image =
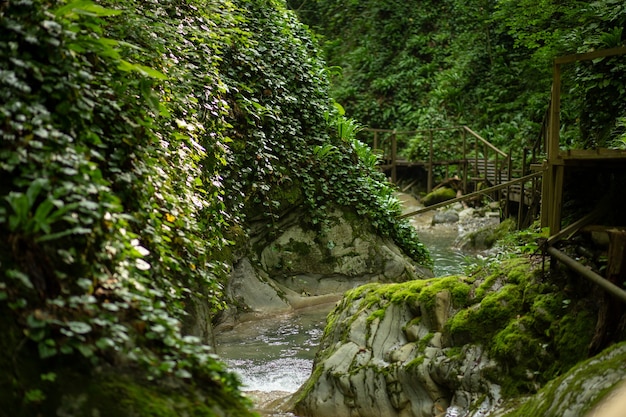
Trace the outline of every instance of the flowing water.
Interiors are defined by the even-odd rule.
[[[217,345],[218,354],[224,359],[241,378],[244,385],[244,391],[265,392],[277,391],[294,392],[303,384],[310,374],[315,351],[322,334],[326,317],[332,306],[325,305],[314,308],[299,310],[298,312],[249,321],[238,325],[234,329],[219,335]]]
[[[311,373],[315,352],[324,328],[326,315],[335,305],[323,305],[293,313],[241,323],[232,330],[220,333],[217,338],[217,352],[241,378],[244,388],[257,404],[267,404],[272,400],[293,393],[304,383]],[[417,229],[421,240],[428,248],[435,263],[433,272],[438,276],[458,274],[463,272],[463,268],[470,258],[454,247],[454,243],[458,235],[458,228],[453,225],[444,225],[430,226],[432,215],[424,215],[410,220]],[[406,211],[417,209],[417,203],[409,197],[401,196]],[[265,416],[289,416],[292,414],[280,414],[264,411]]]

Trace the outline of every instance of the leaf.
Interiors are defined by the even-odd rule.
[[[84,357],[89,358],[93,356],[94,355],[94,351],[92,347],[84,344],[79,344],[77,347],[77,348]]]
[[[45,233],[50,233],[50,226],[51,222],[48,216],[50,212],[55,206],[51,200],[47,199],[38,206],[35,212],[33,219],[37,227],[33,232],[37,232],[39,228]]]
[[[59,8],[53,12],[55,16],[73,19],[78,18],[78,15],[84,15],[94,17],[102,17],[113,16],[121,14],[121,10],[108,9],[98,5],[89,0],[77,0]]]
[[[69,321],[71,322],[67,322],[69,329],[73,332],[77,334],[85,334],[91,332],[92,329],[90,325],[84,322],[76,321]]]
[[[9,278],[17,280],[23,284],[23,285],[29,289],[34,289],[34,287],[28,276],[24,273],[18,270],[14,269],[10,269],[6,271],[6,276]]]
[[[98,339],[95,344],[99,349],[104,350],[115,347],[115,343],[112,339],[105,337],[101,337],[103,338]]]
[[[185,369],[178,369],[175,373],[176,376],[180,378],[187,379],[192,377],[192,375],[190,372]]]
[[[44,178],[38,178],[33,181],[30,185],[26,193],[28,200],[27,199],[29,208],[33,206],[37,197],[41,191],[43,187],[47,184],[47,180]]]
[[[149,270],[151,267],[151,265],[147,262],[142,259],[136,259],[135,262],[135,266],[140,270]]]
[[[53,372],[48,372],[50,373],[41,374],[40,377],[42,381],[46,381],[53,382],[56,380],[57,374]]]
[[[47,339],[37,344],[39,353],[41,359],[52,357],[58,353],[54,339]]]
[[[25,227],[27,223],[30,210],[28,202],[28,198],[26,194],[15,192],[10,192],[8,196],[5,196],[5,200],[9,203],[15,214],[9,216],[9,229],[14,232],[19,227]]]
[[[71,229],[67,229],[63,231],[55,233],[43,235],[35,239],[36,242],[43,242],[61,238],[70,235],[90,234],[92,230],[87,228],[80,227],[76,227]]]
[[[118,67],[120,70],[129,72],[134,71],[139,73],[142,75],[161,80],[167,80],[168,78],[166,75],[159,71],[149,67],[139,64],[134,64],[125,60],[120,60]]]

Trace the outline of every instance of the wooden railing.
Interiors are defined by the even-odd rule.
[[[454,176],[461,182],[462,191],[465,196],[461,201],[482,194],[490,195],[493,200],[505,201],[503,214],[508,218],[510,201],[519,202],[518,217],[518,225],[522,227],[530,223],[534,214],[539,210],[538,192],[540,180],[538,175],[530,175],[526,160],[527,151],[523,155],[524,159],[521,170],[515,173],[526,179],[522,181],[513,179],[512,155],[498,148],[467,126],[459,126],[448,128],[412,130],[364,129],[360,134],[360,139],[368,144],[381,155],[380,169],[390,174],[391,182],[396,183],[398,179],[398,167],[420,166],[427,172],[426,190],[431,193],[437,182],[442,183]],[[410,145],[414,143],[421,138],[421,154],[417,157],[411,157],[408,150]]]
[[[563,192],[565,161],[570,154],[575,154],[580,159],[601,157],[607,159],[615,156],[616,151],[606,150],[571,150],[566,153],[560,150],[560,135],[561,125],[560,121],[561,105],[561,66],[581,61],[589,61],[597,59],[626,54],[626,47],[615,48],[559,57],[554,60],[553,73],[553,81],[550,104],[545,122],[544,144],[546,152],[546,157],[543,163],[544,178],[542,194],[541,223],[543,227],[549,227],[551,234],[557,234],[561,229],[561,213],[563,201]],[[624,157],[618,151],[616,157]]]
[[[422,166],[428,171],[427,188],[428,192],[432,191],[435,180],[435,167],[445,167],[445,177],[438,180],[444,180],[450,177],[450,170],[456,168],[455,174],[463,181],[463,191],[468,193],[468,183],[484,182],[494,186],[510,179],[512,170],[510,155],[496,147],[467,126],[458,126],[449,128],[410,130],[405,131],[385,129],[364,129],[360,138],[381,153],[381,170],[390,171],[391,181],[395,183],[397,179],[397,170],[399,166]],[[425,139],[428,154],[417,158],[409,158],[406,154],[407,142],[419,136]],[[435,140],[436,134],[443,134],[443,139]]]

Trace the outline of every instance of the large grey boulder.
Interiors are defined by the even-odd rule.
[[[531,259],[513,258],[498,263],[471,277],[453,276],[391,284],[369,284],[348,292],[330,315],[315,361],[312,375],[284,408],[304,417],[320,417],[330,415],[337,417],[434,417],[524,417],[603,416],[599,413],[590,414],[592,407],[626,378],[626,342],[608,349],[590,360],[585,360],[597,318],[593,295],[572,287],[574,280],[562,280],[569,288],[568,299],[553,274],[549,283]],[[536,391],[535,396],[523,397]]]
[[[383,287],[366,286],[348,294],[329,318],[330,327],[324,336],[316,360],[312,377],[293,397],[293,404],[296,414],[311,417],[333,416],[346,417],[357,415],[361,417],[428,417],[445,415],[447,410],[467,411],[472,406],[477,410],[491,409],[499,400],[499,387],[486,379],[483,374],[497,371],[497,366],[479,345],[466,345],[461,349],[446,345],[444,326],[454,309],[450,291],[443,287],[435,291],[428,302],[410,298],[409,294],[419,294],[421,287],[438,285],[436,280],[399,284],[407,288],[395,287],[392,292],[398,295],[406,290],[407,298],[394,299]]]
[[[398,248],[393,241],[375,234],[371,227],[353,214],[338,209],[329,214],[330,226],[322,233],[308,229],[300,220],[302,215],[297,211],[284,215],[277,228],[280,232],[270,236],[260,226],[257,233],[253,233],[249,251],[234,264],[226,292],[231,306],[226,314],[222,315],[222,322],[231,322],[242,313],[263,314],[275,314],[294,308],[305,307],[339,299],[345,291],[370,282],[397,282],[432,277],[432,271],[415,263]]]

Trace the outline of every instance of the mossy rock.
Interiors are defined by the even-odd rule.
[[[601,400],[605,398],[622,382],[626,368],[626,342],[622,342],[607,349],[595,357],[579,363],[565,374],[549,382],[535,395],[529,398],[520,406],[514,407],[514,411],[509,412],[505,417],[515,417],[538,416],[546,417],[575,416],[586,416]]]
[[[512,232],[515,228],[515,223],[513,219],[510,218],[505,220],[496,226],[488,226],[463,236],[462,241],[460,245],[463,250],[483,250],[492,248],[496,242],[504,238],[507,234]]]
[[[528,258],[514,258],[495,264],[481,272],[485,277],[476,277],[476,285],[468,301],[469,305],[450,318],[446,325],[447,333],[454,345],[481,343],[493,358],[503,365],[505,372],[493,375],[493,379],[502,385],[505,397],[536,391],[543,384],[566,371],[585,358],[596,321],[595,311],[590,310],[584,294],[579,295],[580,299],[564,300],[563,291],[556,285],[546,285],[541,274]]]
[[[422,200],[422,204],[426,207],[445,201],[452,199],[456,197],[456,191],[451,188],[443,187],[433,191],[425,196]]]

